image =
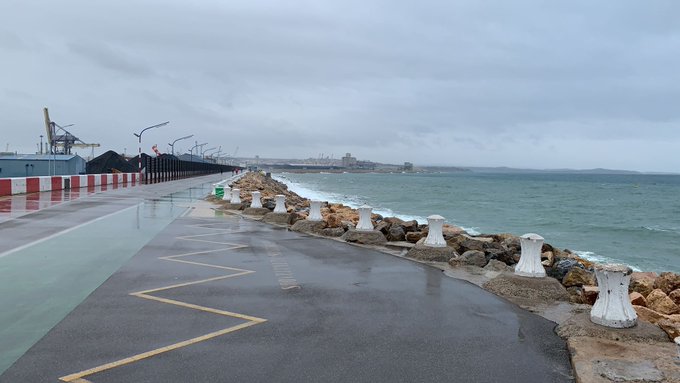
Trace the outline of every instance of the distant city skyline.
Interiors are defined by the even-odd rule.
[[[51,2],[7,0],[0,3],[0,149],[34,154],[45,131],[41,109],[48,106],[52,119],[61,125],[76,124],[68,129],[85,142],[103,144],[94,154],[109,150],[136,154],[137,140],[132,133],[167,120],[171,124],[144,133],[142,148],[148,154],[155,143],[163,152],[174,139],[193,134],[196,141],[222,147],[224,153],[250,157],[313,158],[322,152],[340,158],[348,151],[356,157],[384,163],[426,165],[588,169],[597,168],[680,173],[680,71],[680,23],[680,3],[668,0],[651,3],[619,1],[548,3],[531,0],[479,2],[475,0],[415,3],[406,1],[205,1],[195,4],[175,0],[95,3],[82,0]],[[175,147],[187,150],[191,145],[183,141]],[[90,150],[76,150],[85,157]]]

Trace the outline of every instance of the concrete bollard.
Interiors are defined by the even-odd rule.
[[[231,198],[230,203],[234,204],[238,204],[241,203],[240,194],[240,189],[237,189],[235,188],[231,190],[232,194]]]
[[[222,199],[226,201],[230,201],[232,197],[232,195],[231,188],[227,186],[224,186],[224,190],[223,194],[224,194]]]
[[[212,184],[212,188],[211,195],[215,196],[216,194],[217,184]]]
[[[373,231],[374,229],[372,221],[371,222],[372,207],[365,205],[358,208],[359,216],[359,220],[356,227],[356,231]]]
[[[521,246],[521,256],[519,261],[515,268],[515,274],[521,276],[528,277],[541,278],[546,276],[546,272],[541,262],[541,252],[544,241],[544,238],[537,234],[531,233],[520,236]]]
[[[287,210],[285,204],[285,195],[276,195],[275,198],[275,207],[273,211],[275,213],[287,213]]]
[[[262,208],[261,199],[261,193],[258,191],[255,191],[251,192],[252,197],[252,201],[250,207],[253,208]]]
[[[432,215],[427,217],[428,223],[428,234],[423,244],[429,247],[446,247],[447,245],[444,239],[443,234],[443,229],[444,217],[437,215]]]
[[[323,219],[320,209],[321,207],[321,201],[317,200],[313,200],[311,201],[310,202],[310,211],[307,220],[312,221],[322,221]]]
[[[599,324],[607,327],[618,328],[628,328],[637,325],[637,314],[630,302],[628,291],[632,269],[626,265],[614,264],[606,264],[604,265],[595,265],[595,274],[598,282],[599,292],[597,299],[591,310],[590,318],[593,323]]]

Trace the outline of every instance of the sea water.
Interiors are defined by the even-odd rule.
[[[456,172],[452,173],[342,173],[336,174],[310,173],[306,174],[286,173],[273,176],[288,184],[290,189],[307,198],[341,203],[355,207],[365,203],[384,216],[395,216],[425,223],[427,215],[436,214],[444,216],[449,223],[462,227],[472,234],[491,233],[509,233],[520,235],[530,232],[540,234],[553,246],[569,249],[588,259],[600,262],[625,263],[637,270],[680,272],[680,175],[634,175],[539,173],[524,174]]]

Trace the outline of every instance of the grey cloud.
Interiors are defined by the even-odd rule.
[[[680,109],[676,105],[680,95],[680,25],[676,23],[680,5],[672,0],[643,3],[632,1],[577,1],[560,3],[531,0],[478,2],[474,0],[445,2],[373,1],[282,2],[276,1],[206,1],[196,5],[178,1],[73,2],[36,5],[30,2],[8,0],[0,5],[0,56],[5,57],[0,75],[0,102],[9,111],[0,118],[0,130],[18,126],[11,142],[23,142],[24,150],[31,150],[40,130],[39,109],[46,104],[60,120],[75,121],[83,136],[114,148],[136,147],[131,131],[167,119],[171,124],[148,135],[157,144],[192,132],[197,138],[253,155],[291,157],[352,152],[359,157],[376,161],[533,167],[532,153],[543,154],[542,167],[603,167],[624,165],[635,170],[680,170],[680,160],[660,144],[680,143]],[[9,89],[25,92],[30,98],[10,94]],[[622,151],[641,154],[635,161]],[[25,45],[49,49],[17,49]]]
[[[127,53],[123,50],[114,48],[104,42],[84,41],[76,41],[69,44],[70,51],[79,55],[104,68],[125,74],[135,76],[150,76],[156,74],[153,70],[143,63],[144,58],[140,57],[135,57]]]

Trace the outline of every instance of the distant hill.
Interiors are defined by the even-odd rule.
[[[418,166],[417,169],[419,170],[423,170],[429,172],[468,172],[471,170],[467,168],[448,166]]]
[[[616,175],[621,174],[623,175],[628,174],[645,174],[639,171],[619,170],[599,168],[591,169],[527,169],[503,167],[469,167],[470,171],[480,173],[555,173],[578,174],[612,174]]]

